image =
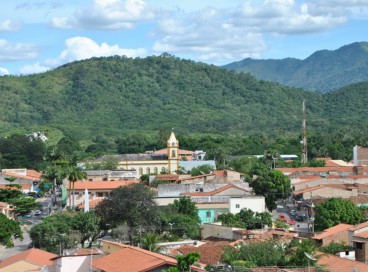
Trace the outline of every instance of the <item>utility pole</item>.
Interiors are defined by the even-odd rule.
[[[308,162],[307,151],[307,144],[306,127],[306,121],[305,104],[305,100],[303,100],[302,109],[302,122],[303,138],[301,142],[302,146],[302,163],[306,163]]]

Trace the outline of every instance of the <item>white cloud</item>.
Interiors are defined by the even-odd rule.
[[[93,57],[99,57],[117,55],[124,55],[128,57],[147,56],[146,50],[142,48],[134,49],[128,49],[122,48],[117,45],[111,45],[104,43],[99,44],[92,40],[86,37],[74,37],[66,40],[65,43],[65,49],[60,53],[58,57],[53,59],[49,59],[43,62],[25,66],[20,69],[20,72],[23,74],[36,73],[43,72],[72,61],[81,60],[87,59]]]
[[[52,68],[41,64],[38,61],[37,63],[28,65],[26,65],[20,68],[19,72],[21,73],[19,74],[32,74],[45,72],[51,69]]]
[[[288,0],[246,0],[240,5],[225,9],[207,8],[189,14],[179,13],[180,10],[167,11],[158,22],[158,31],[154,34],[158,39],[155,43],[153,49],[156,53],[166,52],[183,55],[195,55],[198,59],[216,63],[247,57],[259,57],[267,48],[264,41],[265,35],[303,35],[307,33],[317,33],[329,30],[345,23],[348,19],[348,10],[339,13],[330,11],[327,7],[321,12],[317,12],[316,4],[312,2]]]
[[[1,76],[5,75],[9,75],[10,74],[8,70],[8,69],[1,67],[0,68],[0,74]]]
[[[17,43],[11,43],[4,39],[0,39],[0,61],[16,61],[20,60],[33,59],[37,57],[38,53],[38,49],[35,45],[31,44]]]
[[[3,21],[0,21],[0,32],[5,32],[16,31],[20,29],[21,24],[19,22],[15,22],[9,19],[7,19]]]
[[[95,0],[93,5],[83,10],[77,11],[72,17],[54,17],[51,22],[52,26],[56,28],[70,28],[93,29],[102,29],[111,30],[132,28],[137,23],[146,21],[154,18],[154,12],[149,8],[144,0]]]
[[[64,63],[72,61],[77,60],[87,59],[93,57],[98,57],[116,55],[125,55],[128,57],[133,57],[145,55],[146,53],[145,49],[140,48],[136,49],[126,49],[122,48],[117,45],[111,45],[104,43],[99,44],[92,40],[86,37],[74,37],[66,40],[65,45],[66,45],[66,49],[62,51],[58,59],[60,61]]]

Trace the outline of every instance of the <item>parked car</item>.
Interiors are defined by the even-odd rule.
[[[42,214],[40,210],[35,210],[34,215],[37,216]]]
[[[296,217],[295,215],[295,220],[299,222],[305,221],[304,220],[304,218],[302,216],[298,215]]]
[[[291,211],[290,209],[290,214],[291,216],[295,216],[297,212],[295,211],[297,210],[292,209]]]

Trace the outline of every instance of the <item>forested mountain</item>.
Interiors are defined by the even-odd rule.
[[[338,129],[366,127],[368,97],[365,92],[367,84],[354,85],[325,95],[288,87],[275,83],[257,80],[249,74],[227,71],[215,66],[176,58],[165,54],[159,57],[138,58],[134,59],[119,56],[103,58],[97,58],[71,63],[45,73],[26,76],[0,76],[0,134],[7,135],[15,132],[46,131],[56,130],[65,135],[71,135],[78,140],[89,139],[99,134],[115,137],[124,133],[134,131],[168,131],[174,128],[179,133],[202,133],[236,135],[246,135],[265,134],[269,135],[298,134],[301,129],[301,107],[303,99],[306,100],[308,129],[317,132],[326,132]]]
[[[284,84],[289,86],[298,87],[308,90],[319,91],[323,93],[351,84],[368,80],[368,42],[359,42],[344,46],[334,51],[324,50],[318,51],[307,58],[303,60],[289,58],[278,60],[273,59],[263,60],[246,59],[223,66],[226,69],[252,73],[256,78]]]

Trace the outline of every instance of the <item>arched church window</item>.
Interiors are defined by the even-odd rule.
[[[156,166],[154,169],[154,173],[157,174],[158,172],[158,168]]]
[[[147,167],[146,172],[146,174],[150,174],[150,169],[151,168]]]
[[[139,175],[143,175],[143,168],[139,168]]]
[[[175,150],[172,150],[172,157],[175,158],[176,157],[176,153]]]

